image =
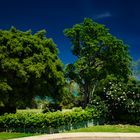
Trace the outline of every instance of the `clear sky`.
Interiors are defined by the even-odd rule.
[[[105,24],[109,28],[111,33],[121,39],[130,46],[130,53],[134,60],[140,59],[140,0],[0,0],[0,29],[8,29],[12,26],[15,26],[16,28],[24,31],[30,29],[35,32],[41,29],[47,29],[47,37],[51,37],[57,45],[59,49],[60,53],[59,55],[64,64],[74,62],[75,58],[72,54],[70,49],[71,45],[68,39],[63,36],[63,30],[66,28],[72,27],[74,24],[82,22],[85,17],[88,17],[99,23]]]

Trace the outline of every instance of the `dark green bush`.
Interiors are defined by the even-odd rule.
[[[48,105],[47,103],[43,110],[43,113],[51,112],[55,112],[59,110],[60,111],[62,111],[62,106],[58,105],[60,104],[53,103],[49,103]]]
[[[16,113],[16,107],[3,106],[0,106],[0,115],[3,115],[5,113]]]

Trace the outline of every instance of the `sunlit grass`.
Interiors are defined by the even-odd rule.
[[[17,113],[41,113],[42,111],[42,109],[17,109]]]
[[[42,113],[43,109],[17,109],[17,113]],[[72,111],[72,109],[63,109],[62,112],[65,112]]]
[[[86,128],[74,129],[70,131],[67,132],[140,132],[140,126],[130,125],[96,125],[98,126],[93,126]]]
[[[13,138],[16,138],[25,137],[38,135],[39,134],[25,133],[12,133],[14,132],[10,133],[6,132],[1,132],[0,135],[0,140],[5,140]]]
[[[69,132],[118,132],[127,133],[125,132],[130,133],[140,133],[140,126],[130,125],[96,125],[98,126],[94,126],[86,128],[75,129],[70,131],[66,131]],[[25,137],[39,135],[41,134],[25,133],[16,133],[10,132],[12,133],[8,132],[10,133],[6,132],[1,132],[0,135],[0,140],[5,140],[15,138]]]

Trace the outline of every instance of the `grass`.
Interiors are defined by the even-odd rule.
[[[70,131],[66,131],[69,132],[119,132],[126,133],[124,132],[130,133],[134,132],[136,133],[140,133],[140,126],[130,125],[96,125],[98,126],[94,126],[86,128],[74,129]],[[1,132],[0,135],[0,140],[5,140],[15,138],[25,137],[39,135],[41,134],[24,133],[15,133]]]
[[[138,133],[140,133],[140,126],[128,125],[96,125],[98,126],[93,126],[86,128],[74,129],[70,131],[67,132],[121,132],[125,133],[125,132],[129,133],[133,132]]]
[[[17,109],[17,113],[42,113],[43,109]],[[63,109],[62,112],[65,112],[72,111],[72,109]]]
[[[17,109],[17,113],[33,113],[37,114],[38,113],[42,113],[43,109]],[[68,112],[72,111],[72,109],[63,109],[62,112]]]
[[[38,135],[39,134],[25,133],[16,133],[10,132],[12,133],[6,132],[0,132],[0,140],[5,140],[15,138],[25,137]]]
[[[17,109],[17,113],[41,113],[42,111],[42,109]]]

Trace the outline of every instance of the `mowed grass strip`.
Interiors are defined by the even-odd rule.
[[[140,126],[130,125],[96,125],[98,126],[93,126],[86,128],[74,129],[70,131],[66,131],[69,132],[119,132],[126,133],[124,132],[131,133],[140,133]],[[6,132],[1,132],[0,135],[0,140],[5,140],[15,138],[26,137],[31,136],[40,135],[42,134],[25,133],[16,133],[10,132],[12,133],[8,132],[10,133]]]
[[[96,125],[98,126],[93,126],[86,128],[74,129],[70,131],[66,131],[69,132],[119,132],[126,133],[124,132],[131,133],[139,133],[140,131],[140,126],[130,125]]]
[[[19,109],[18,108],[17,113],[42,113],[42,109]]]
[[[0,132],[0,140],[5,140],[13,138],[16,138],[25,137],[38,135],[40,134],[25,133],[21,133],[7,132]]]

